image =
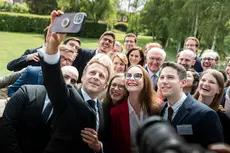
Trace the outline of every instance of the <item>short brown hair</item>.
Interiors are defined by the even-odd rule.
[[[115,33],[111,31],[106,31],[100,36],[99,40],[100,40],[105,36],[107,35],[112,37],[114,39],[113,44],[115,44],[116,36],[115,38]]]
[[[125,36],[124,40],[125,42],[126,37],[134,37],[135,39],[135,44],[137,41],[137,36],[133,33],[129,33]]]
[[[198,39],[195,37],[190,37],[186,38],[186,40],[184,41],[184,45],[188,40],[194,40],[196,43],[196,47],[199,47],[200,43]]]
[[[81,45],[81,42],[79,38],[75,37],[70,37],[66,39],[63,43],[63,44],[67,44],[70,40],[76,41],[80,44],[78,45]]]
[[[160,74],[162,70],[166,67],[170,67],[176,70],[177,70],[177,74],[178,74],[180,80],[183,80],[187,78],[186,70],[183,66],[173,62],[164,62],[161,67]]]

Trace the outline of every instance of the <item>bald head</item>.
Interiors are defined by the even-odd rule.
[[[67,84],[70,84],[74,86],[78,85],[77,84],[77,82],[79,75],[78,71],[75,67],[71,66],[64,66],[61,68],[63,76],[65,80],[66,85]]]
[[[193,51],[189,50],[184,50],[180,52],[177,54],[177,63],[185,67],[186,70],[193,68],[193,67],[195,63],[195,57],[196,55]]]

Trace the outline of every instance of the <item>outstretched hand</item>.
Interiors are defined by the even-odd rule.
[[[59,10],[57,11],[55,10],[51,12],[51,23],[50,23],[46,38],[46,53],[50,55],[55,54],[58,52],[58,47],[61,43],[65,37],[67,35],[65,34],[60,34],[53,32],[51,32],[51,28],[54,22],[55,17],[63,14],[63,12]]]

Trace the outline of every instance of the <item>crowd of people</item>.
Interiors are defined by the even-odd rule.
[[[156,42],[149,42],[144,48],[138,47],[138,37],[131,32],[124,37],[124,46],[117,39],[113,31],[105,31],[98,40],[98,47],[94,49],[81,48],[81,40],[75,37],[69,37],[65,40],[65,34],[50,33],[50,28],[55,17],[63,13],[59,11],[52,11],[51,16],[51,25],[45,29],[44,44],[37,48],[26,50],[22,56],[9,62],[6,68],[13,73],[0,78],[0,88],[7,88],[7,97],[1,97],[2,109],[2,115],[0,119],[0,149],[6,153],[61,153],[65,152],[72,153],[80,152],[89,153],[99,152],[112,153],[139,153],[139,149],[136,143],[136,133],[141,122],[151,116],[158,115],[173,126],[178,134],[189,143],[198,144],[205,148],[217,148],[210,146],[217,143],[230,144],[230,91],[229,87],[230,77],[230,59],[226,63],[226,72],[215,69],[220,60],[218,53],[212,50],[205,50],[200,57],[196,54],[199,48],[199,40],[194,37],[188,37],[184,42],[184,49],[177,54],[174,62],[167,61],[167,55],[161,44]]]

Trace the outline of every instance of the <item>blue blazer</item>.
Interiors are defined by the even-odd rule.
[[[189,125],[191,125],[193,134],[189,135],[182,135],[188,143],[196,143],[202,145],[203,147],[207,147],[210,144],[218,142],[223,142],[223,131],[221,123],[217,114],[217,113],[206,105],[196,100],[189,94],[187,94],[187,97],[184,102],[179,109],[177,113],[173,119],[171,123],[175,128],[178,133],[178,126]],[[163,116],[164,112],[167,107],[167,103],[163,103],[163,108],[160,115]]]
[[[35,85],[43,85],[43,79],[41,66],[28,66],[25,71],[25,72],[21,74],[21,75],[13,85],[9,87],[8,92],[8,96],[11,97],[21,86],[26,84]]]

